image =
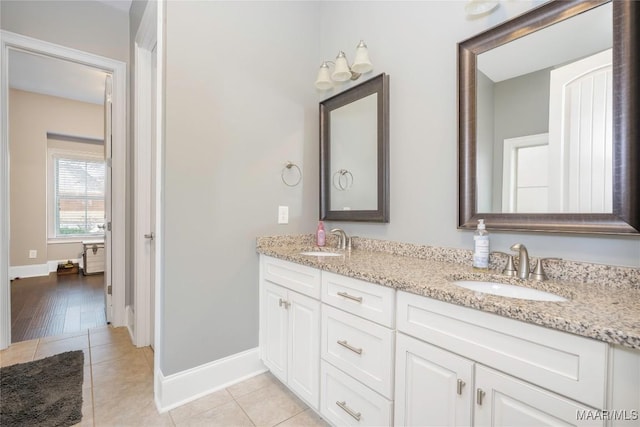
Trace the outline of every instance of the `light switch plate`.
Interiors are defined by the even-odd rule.
[[[34,259],[37,258],[37,250],[29,250],[29,257],[30,259]]]
[[[279,206],[278,209],[278,224],[288,224],[289,212],[288,206]]]

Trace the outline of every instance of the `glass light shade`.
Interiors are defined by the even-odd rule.
[[[351,68],[354,72],[362,74],[369,72],[373,70],[373,66],[369,58],[368,49],[364,41],[360,41],[356,49],[356,52],[354,62]]]
[[[340,52],[337,57],[335,61],[335,67],[331,77],[334,81],[343,82],[351,79],[352,74],[350,69],[344,52]]]
[[[465,6],[465,11],[467,15],[472,16],[482,15],[491,11],[498,6],[498,0],[469,0]]]
[[[316,88],[320,90],[327,90],[333,87],[333,83],[331,80],[329,67],[327,63],[328,62],[324,62],[319,69],[317,77],[315,84]]]

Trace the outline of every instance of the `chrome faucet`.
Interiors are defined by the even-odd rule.
[[[510,249],[514,251],[519,251],[518,274],[519,279],[528,279],[530,272],[529,257],[528,252],[524,244],[518,243],[511,246]]]
[[[351,239],[346,233],[343,229],[337,228],[335,228],[330,231],[331,234],[335,234],[338,235],[338,248],[344,250],[351,250]]]

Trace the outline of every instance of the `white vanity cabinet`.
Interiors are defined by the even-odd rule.
[[[271,372],[315,409],[319,410],[320,318],[320,303],[318,299],[320,290],[320,275],[318,270],[267,257],[261,257],[260,334],[260,352],[262,360]]]
[[[262,255],[260,260],[260,355],[266,366],[287,386],[332,424],[360,426],[532,426],[559,425],[615,427],[640,426],[640,351],[619,346],[449,303]]]
[[[603,420],[586,417],[582,420],[578,419],[577,412],[596,414],[596,408],[604,408],[606,404],[607,344],[470,309],[398,291],[398,343],[396,353],[396,425],[493,425],[603,425]]]

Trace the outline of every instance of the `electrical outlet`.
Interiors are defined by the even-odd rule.
[[[29,250],[29,257],[30,259],[34,259],[37,258],[37,250]]]
[[[288,206],[279,206],[278,209],[278,224],[288,224],[289,212]]]

